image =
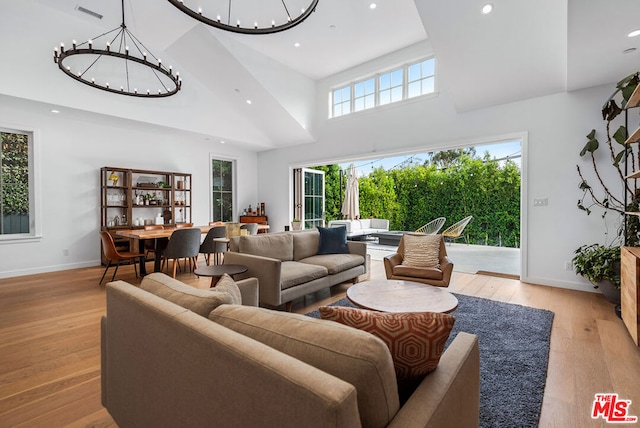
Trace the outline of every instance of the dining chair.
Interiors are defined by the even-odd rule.
[[[197,257],[199,253],[200,241],[202,232],[200,228],[181,228],[174,231],[171,235],[165,249],[162,254],[163,259],[161,268],[161,272],[164,268],[164,265],[167,260],[173,260],[172,278],[175,278],[179,259],[183,258],[188,259],[190,268],[197,269]],[[167,264],[167,273],[168,271],[168,262]]]
[[[219,264],[219,255],[227,251],[227,244],[215,241],[216,238],[226,238],[226,227],[223,225],[219,225],[211,228],[208,232],[199,248],[199,253],[203,253],[205,255],[205,259],[208,266],[210,265],[210,257],[213,252],[214,255],[214,264]]]
[[[176,229],[188,228],[192,228],[193,227],[193,223],[178,223],[175,225]]]
[[[107,272],[113,261],[116,261],[116,264],[111,281],[115,279],[118,268],[123,260],[129,261],[133,261],[134,267],[134,271],[137,277],[136,259],[144,256],[144,254],[131,252],[119,252],[116,247],[112,235],[107,231],[101,231],[100,233],[102,246],[104,255],[108,262],[99,284],[101,284]]]
[[[249,234],[252,235],[256,235],[258,230],[258,224],[256,223],[247,223],[240,226],[241,231],[242,230],[248,230]]]
[[[217,226],[225,224],[221,221],[216,221],[214,222],[209,222],[208,226]]]

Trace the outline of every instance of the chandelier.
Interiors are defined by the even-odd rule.
[[[110,92],[129,96],[154,98],[174,95],[181,89],[182,81],[178,72],[173,71],[172,66],[166,67],[160,58],[155,57],[125,26],[124,0],[122,0],[122,24],[114,29],[81,43],[72,42],[72,48],[65,48],[64,42],[54,49],[53,60],[64,73],[76,80],[95,88]]]
[[[201,22],[219,29],[244,34],[270,34],[280,32],[294,27],[304,21],[316,8],[318,0],[257,0],[253,1],[211,0],[169,0],[170,3],[185,13]]]

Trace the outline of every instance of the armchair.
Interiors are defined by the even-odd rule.
[[[439,236],[440,243],[438,256],[439,262],[439,267],[422,267],[410,266],[402,264],[405,257],[405,234],[400,241],[398,248],[397,253],[387,256],[383,260],[387,279],[412,281],[442,287],[448,287],[453,269],[453,262],[448,258],[443,237]],[[422,235],[426,237],[431,235]]]

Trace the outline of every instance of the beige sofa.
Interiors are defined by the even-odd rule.
[[[244,236],[231,238],[230,249],[224,256],[224,264],[238,264],[247,266],[249,271],[235,278],[256,277],[260,281],[259,299],[261,305],[279,306],[283,304],[288,304],[296,298],[348,281],[357,282],[358,277],[366,272],[366,243],[347,241],[349,254],[331,254],[317,255],[320,242],[319,231],[315,230],[295,231]]]
[[[107,314],[102,320],[102,403],[120,427],[279,427],[399,427],[477,427],[479,410],[479,354],[476,336],[460,332],[444,353],[436,370],[428,375],[403,405],[399,403],[390,353],[382,341],[368,333],[338,324],[301,315],[248,306],[223,304],[212,310],[208,318],[123,281],[107,283]],[[156,282],[176,281],[162,274],[154,274]]]

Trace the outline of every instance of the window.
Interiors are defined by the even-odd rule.
[[[233,182],[234,172],[234,161],[218,159],[212,159],[212,210],[211,221],[217,221],[228,222],[233,221],[233,210],[234,188]]]
[[[5,129],[0,129],[0,203],[2,214],[0,218],[0,234],[3,238],[11,235],[18,237],[35,235],[33,169],[33,134],[29,132]]]
[[[423,61],[419,63],[413,64],[408,67],[408,92],[407,97],[410,98],[434,92],[435,72],[435,61],[432,57],[431,59]]]
[[[403,69],[399,69],[388,73],[382,74],[379,78],[379,105],[383,105],[403,100],[402,99],[403,85]]]
[[[380,106],[389,104],[435,92],[435,58],[429,58],[389,71],[331,90],[331,106],[330,117],[336,117]]]
[[[359,82],[354,85],[354,111],[359,111],[375,107],[375,78],[371,78]]]
[[[293,217],[299,219],[303,222],[303,229],[311,229],[324,226],[324,219],[325,213],[324,209],[325,203],[325,178],[324,171],[304,168],[295,168],[293,172],[294,202],[294,208]]]
[[[340,88],[333,91],[333,106],[332,111],[333,117],[335,117],[350,113],[351,111],[351,86],[345,86],[347,87]]]

